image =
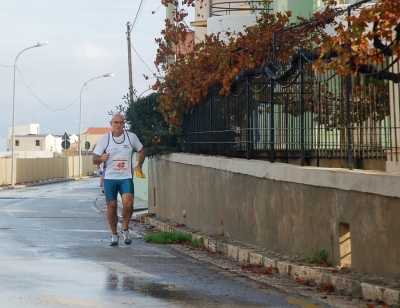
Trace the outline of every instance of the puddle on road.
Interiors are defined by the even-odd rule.
[[[238,298],[231,297],[227,294],[208,294],[203,291],[193,289],[180,285],[168,284],[158,277],[123,265],[118,266],[118,263],[107,263],[107,266],[111,266],[107,275],[105,287],[107,291],[120,292],[133,295],[138,293],[146,297],[157,299],[174,305],[175,308],[178,305],[184,307],[245,307],[249,308],[256,307],[266,307],[266,305],[254,303]]]
[[[124,307],[129,304],[141,307],[265,307],[265,305],[256,304],[238,298],[230,297],[226,294],[210,294],[202,290],[195,290],[191,287],[170,284],[159,277],[121,264],[119,269],[112,268],[101,264],[79,260],[51,259],[12,259],[2,259],[2,261],[7,263],[7,268],[0,269],[0,281],[7,281],[0,293],[0,301],[9,308],[14,307],[60,307]],[[15,302],[22,305],[16,306]]]

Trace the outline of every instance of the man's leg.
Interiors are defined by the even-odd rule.
[[[114,234],[118,233],[117,232],[118,217],[117,210],[117,200],[113,200],[108,202],[107,203],[107,218],[110,228],[111,232]]]
[[[132,179],[124,179],[120,186],[119,191],[121,195],[122,203],[123,206],[122,211],[123,220],[121,233],[124,240],[124,244],[128,245],[132,243],[132,240],[130,236],[129,229],[129,224],[131,220],[133,213],[134,188]]]
[[[133,209],[134,195],[129,193],[126,193],[121,196],[123,206],[122,213],[123,219],[122,230],[127,230],[133,214]]]
[[[117,202],[117,198],[118,184],[115,180],[111,180],[105,179],[103,183],[105,190],[105,194],[107,206],[107,220],[109,224],[110,230],[112,234],[111,237],[110,246],[118,246],[119,238],[117,230],[118,219],[117,208],[118,210]]]

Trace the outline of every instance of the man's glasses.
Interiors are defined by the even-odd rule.
[[[113,121],[113,124],[120,124],[122,125],[126,122],[122,121]]]

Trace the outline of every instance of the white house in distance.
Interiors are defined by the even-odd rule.
[[[31,157],[53,157],[55,153],[60,154],[62,153],[62,139],[63,135],[57,135],[49,133],[45,134],[40,134],[40,129],[39,124],[29,124],[15,127],[15,145],[14,150],[18,158]],[[82,135],[82,148],[84,152],[86,142],[90,143],[89,151],[93,151],[93,150],[101,136],[112,130],[112,127],[89,127]],[[76,148],[76,152],[78,149],[79,139],[79,135],[75,134],[68,135],[71,148]],[[7,156],[11,155],[10,151],[12,150],[11,143],[12,145],[12,128],[8,128],[8,137],[7,148],[8,152],[2,154],[1,156]]]
[[[89,127],[82,135],[82,149],[85,149],[85,146],[86,142],[89,142],[90,146],[88,150],[93,151],[101,136],[107,133],[113,129],[110,127]]]
[[[62,141],[62,135],[44,134],[40,134],[40,128],[39,124],[29,124],[15,127],[15,144],[14,148],[16,156],[20,158],[52,157],[53,157],[55,153],[62,154],[62,149],[61,145]],[[8,128],[8,134],[7,153],[1,156],[5,156],[9,155],[12,148],[12,128]],[[75,134],[69,135],[70,143],[77,143],[80,137]]]

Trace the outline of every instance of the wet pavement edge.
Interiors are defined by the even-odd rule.
[[[376,301],[380,301],[390,305],[396,305],[400,300],[400,281],[376,276],[369,274],[356,272],[350,269],[336,269],[332,267],[323,267],[307,264],[298,259],[276,253],[266,249],[234,241],[218,236],[211,234],[206,234],[199,231],[189,229],[186,226],[175,223],[163,218],[148,216],[144,218],[145,223],[161,231],[187,233],[198,239],[202,238],[204,243],[205,248],[213,252],[223,254],[236,261],[246,264],[258,265],[266,268],[273,267],[278,274],[304,280],[321,285],[332,285],[335,290],[344,292],[356,298],[362,298],[366,300]],[[139,222],[145,215],[137,214],[135,219]]]

